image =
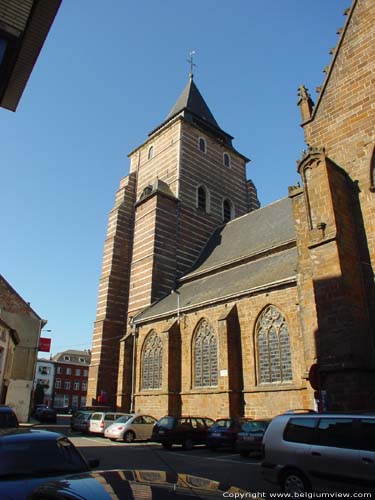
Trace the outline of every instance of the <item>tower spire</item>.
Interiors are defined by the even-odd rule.
[[[190,65],[190,69],[189,78],[192,79],[193,79],[193,67],[197,65],[193,62],[193,56],[195,55],[195,51],[193,50],[192,49],[189,53],[189,59],[187,61]]]

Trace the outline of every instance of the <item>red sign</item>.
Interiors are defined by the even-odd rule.
[[[46,352],[50,352],[51,344],[51,338],[46,338],[40,337],[39,342],[39,346],[38,350],[41,351]]]

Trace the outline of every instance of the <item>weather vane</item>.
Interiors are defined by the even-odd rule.
[[[192,49],[189,53],[189,59],[187,61],[190,65],[190,70],[189,77],[192,78],[193,78],[193,67],[197,65],[193,62],[193,56],[195,55],[195,51],[193,50]]]

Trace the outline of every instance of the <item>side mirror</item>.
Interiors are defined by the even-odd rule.
[[[93,469],[99,466],[100,462],[100,460],[98,459],[90,459],[89,461],[88,459],[88,464],[90,469]]]

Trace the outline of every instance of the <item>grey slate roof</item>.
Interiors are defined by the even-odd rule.
[[[192,270],[187,276],[204,271],[210,268],[220,266],[224,264],[277,246],[281,243],[295,239],[295,232],[291,201],[289,198],[285,198],[260,208],[234,220],[221,227],[216,230],[210,239]]]
[[[190,78],[188,83],[174,106],[166,118],[167,121],[185,109],[191,112],[206,122],[217,128],[220,128],[213,115],[208,107],[199,91],[192,78]]]
[[[89,365],[91,356],[90,351],[80,350],[73,350],[71,349],[58,353],[51,358],[55,362],[71,364]],[[63,356],[69,356],[69,360],[65,360]],[[80,361],[80,359],[84,359],[84,361]]]
[[[264,258],[241,265],[182,284],[178,289],[180,300],[180,311],[200,305],[206,305],[223,299],[237,296],[258,288],[288,279],[293,281],[296,274],[297,251],[294,247]],[[177,294],[172,293],[147,309],[135,318],[135,323],[140,323],[156,316],[167,316],[177,313]]]
[[[297,251],[295,246],[280,246],[284,243],[295,241],[294,222],[290,198],[285,198],[232,221],[216,231],[207,244],[193,270],[181,279],[178,289],[180,310],[203,306],[233,297],[247,294],[257,289],[282,282],[294,282],[296,274],[297,258]],[[136,324],[161,316],[165,317],[175,314],[177,309],[177,294],[171,293],[144,311],[134,318]],[[274,252],[265,256],[265,252],[274,248]]]

